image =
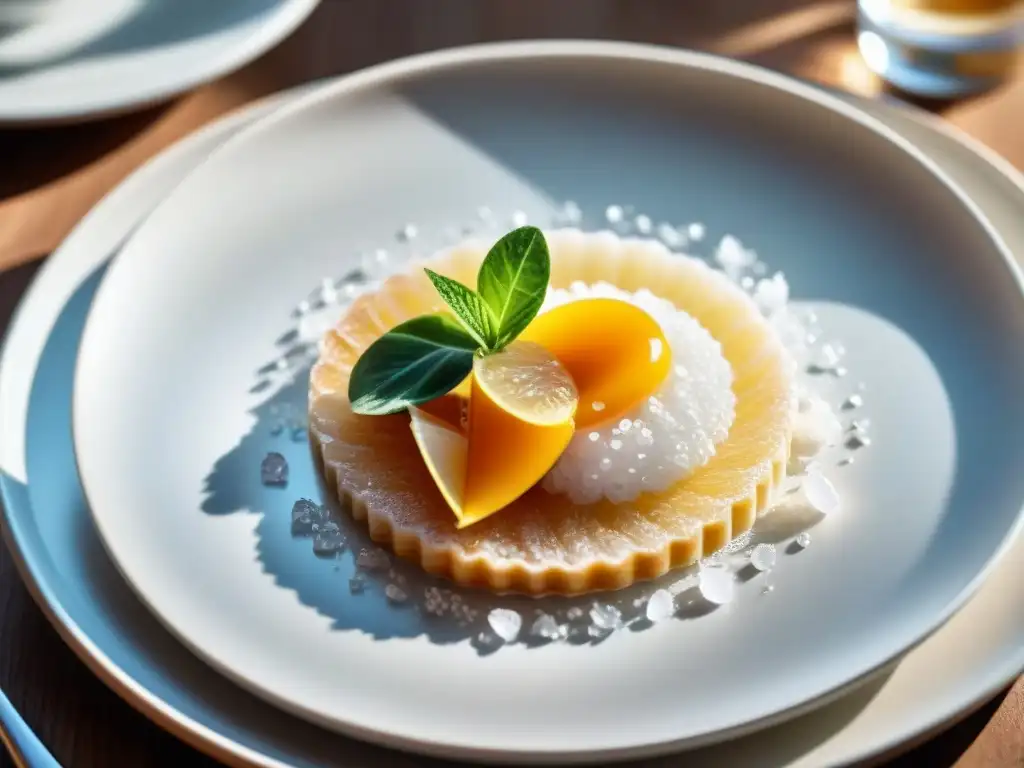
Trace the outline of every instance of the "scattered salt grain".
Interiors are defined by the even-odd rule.
[[[703,240],[706,232],[705,226],[701,223],[691,223],[687,229],[687,234],[689,238],[695,241]]]
[[[802,532],[796,537],[795,542],[800,549],[806,549],[810,545],[811,541],[811,534],[808,532]]]
[[[652,220],[646,215],[641,214],[635,217],[634,221],[637,231],[641,234],[649,234],[653,228]]]
[[[826,515],[835,511],[839,508],[840,498],[838,492],[829,480],[817,470],[810,471],[803,483],[803,490],[808,503],[819,512]]]
[[[613,631],[621,627],[622,623],[621,613],[616,607],[606,604],[595,603],[591,609],[589,615],[594,628],[602,632],[608,632]]]
[[[859,394],[853,394],[844,401],[841,406],[842,410],[852,410],[863,406],[863,397]]]
[[[798,399],[797,411],[794,415],[792,424],[791,457],[798,461],[805,461],[817,455],[824,447],[835,444],[841,439],[842,426],[829,404],[817,395],[802,393]]]
[[[396,239],[402,242],[406,242],[416,238],[418,230],[415,225],[410,223],[405,225],[396,235]]]
[[[753,292],[753,300],[764,315],[770,317],[786,307],[789,299],[789,286],[782,272],[778,272],[771,277],[759,280],[756,285]]]
[[[675,610],[674,601],[671,593],[664,589],[659,589],[650,596],[646,606],[646,618],[650,621],[655,623],[669,618],[674,614]]]
[[[385,588],[384,592],[386,597],[391,603],[398,604],[405,603],[408,599],[408,595],[402,588],[395,584],[388,584]]]
[[[361,594],[365,591],[366,583],[366,578],[359,574],[357,574],[349,579],[349,589],[351,594],[356,595]]]
[[[289,473],[289,466],[287,461],[282,454],[275,452],[271,452],[266,455],[261,464],[261,481],[264,486],[283,486],[287,485]]]
[[[734,279],[738,279],[744,271],[753,267],[757,261],[756,253],[745,248],[740,241],[731,235],[726,235],[720,242],[716,250],[715,259],[722,268],[725,273]]]
[[[517,611],[501,608],[492,609],[487,617],[488,623],[495,634],[505,643],[512,643],[518,638],[522,625],[522,617]]]
[[[820,347],[814,360],[813,365],[822,370],[834,370],[844,355],[844,350],[841,345],[837,345],[826,343]]]
[[[327,521],[321,525],[319,530],[316,534],[313,544],[313,553],[320,557],[332,557],[344,551],[345,547],[345,541],[338,524],[332,521]]]
[[[775,566],[776,560],[776,550],[773,544],[762,543],[755,546],[750,554],[750,562],[753,567],[762,572],[771,570]]]
[[[675,248],[679,247],[685,243],[685,236],[680,233],[673,225],[666,222],[658,223],[657,230],[657,234],[664,244],[670,248]]]
[[[618,205],[611,205],[606,208],[605,217],[608,222],[614,224],[621,223],[624,216],[624,211],[622,207]]]
[[[522,211],[515,211],[512,216],[512,222],[514,227],[521,227],[525,226],[528,222],[528,217],[526,213]]]
[[[543,639],[553,641],[564,639],[568,636],[568,628],[564,625],[559,624],[553,616],[546,614],[541,614],[534,622],[530,631],[531,635]]]
[[[322,515],[320,506],[314,502],[308,499],[302,498],[295,502],[292,509],[292,525],[291,530],[293,535],[304,535],[313,533],[313,525],[320,522]]]
[[[606,407],[604,402],[600,401],[594,401],[591,405],[592,409],[596,412],[603,411]]]
[[[357,554],[356,563],[358,567],[368,571],[379,571],[387,569],[390,564],[390,559],[386,553],[378,549],[368,549],[364,548]]]
[[[568,609],[566,613],[566,617],[570,620],[577,620],[583,616],[583,609],[577,606],[575,606]]]
[[[727,568],[720,566],[716,567],[705,567],[700,570],[698,584],[699,590],[704,599],[716,605],[722,605],[730,603],[733,599],[735,592],[735,583],[733,575]]]

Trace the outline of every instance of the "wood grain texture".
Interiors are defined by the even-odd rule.
[[[176,100],[131,115],[87,125],[40,129],[0,130],[0,324],[4,326],[39,263],[99,199],[147,159],[201,125],[253,99],[290,86],[413,53],[474,42],[526,38],[591,38],[628,40],[698,48],[737,57],[865,95],[878,93],[880,86],[858,59],[853,40],[854,0],[407,0],[323,0],[322,6],[292,38],[245,69]],[[62,643],[22,586],[7,551],[0,547],[0,685],[67,768],[210,766],[214,764],[147,721],[100,683]],[[1024,768],[1024,684],[1024,679],[960,724],[887,765],[895,767]],[[941,109],[943,116],[1024,169],[1024,76],[995,92]],[[0,768],[12,765],[0,756]]]

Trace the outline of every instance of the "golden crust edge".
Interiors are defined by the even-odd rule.
[[[375,543],[386,546],[397,556],[417,564],[426,572],[463,587],[480,588],[501,593],[515,593],[539,597],[547,595],[568,596],[621,589],[697,563],[751,529],[759,516],[769,511],[786,476],[790,439],[788,430],[771,464],[763,468],[751,493],[732,504],[729,518],[706,523],[696,535],[670,540],[659,550],[634,552],[623,561],[595,560],[577,568],[556,565],[539,568],[511,559],[498,560],[482,555],[468,555],[457,547],[425,546],[421,535],[396,527],[388,516],[371,509],[359,495],[350,493],[342,487],[336,467],[324,458],[324,447],[331,439],[324,439],[316,429],[309,433],[317,442],[313,452],[325,480],[340,504],[356,521],[366,525],[370,537]]]

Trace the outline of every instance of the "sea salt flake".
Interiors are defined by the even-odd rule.
[[[356,557],[356,565],[360,568],[370,571],[379,571],[386,570],[390,564],[390,559],[386,553],[378,549],[371,549],[363,548]]]
[[[332,557],[344,551],[345,547],[345,541],[338,525],[332,521],[327,521],[320,526],[320,530],[316,534],[313,544],[313,551],[317,556],[324,557]]]
[[[670,591],[663,589],[659,589],[651,595],[647,602],[645,614],[648,620],[655,623],[669,618],[674,614],[675,610],[674,601]]]
[[[785,308],[789,299],[789,286],[782,272],[778,272],[771,277],[759,280],[754,288],[753,299],[764,315],[771,316]]]
[[[391,603],[398,604],[405,603],[408,599],[407,593],[399,586],[395,584],[388,584],[385,588],[384,592],[386,597]]]
[[[750,562],[753,567],[762,572],[771,570],[776,565],[776,550],[774,545],[766,543],[762,543],[755,546],[750,554]]]
[[[594,627],[601,631],[608,632],[618,629],[622,623],[621,613],[616,607],[605,604],[596,603],[590,610],[590,618]]]
[[[735,581],[733,575],[727,568],[719,566],[703,567],[699,573],[698,582],[699,590],[704,599],[716,605],[722,605],[730,603],[733,599],[735,592]]]
[[[554,641],[565,639],[568,635],[568,627],[564,625],[559,624],[553,616],[547,614],[543,614],[534,621],[530,631],[531,635],[542,639]]]
[[[282,454],[275,452],[271,452],[266,455],[261,464],[261,481],[264,486],[283,486],[287,485],[289,473],[289,466],[287,461]]]
[[[811,534],[808,532],[802,532],[796,537],[795,542],[801,549],[806,549],[810,545],[811,541]]]
[[[715,259],[726,273],[733,277],[737,277],[745,270],[752,268],[757,261],[756,253],[745,248],[738,239],[730,235],[726,235],[720,242],[716,250]]]
[[[505,643],[513,643],[519,636],[522,625],[522,616],[516,611],[503,608],[496,608],[491,610],[487,617],[488,623],[495,634]]]
[[[311,534],[313,531],[313,525],[320,522],[322,515],[322,508],[314,502],[308,499],[302,498],[295,502],[292,509],[292,535],[298,535]]]
[[[685,244],[685,236],[680,233],[672,224],[666,222],[658,223],[657,230],[657,236],[670,248],[675,248]]]
[[[830,481],[818,471],[811,471],[803,482],[803,490],[808,503],[819,512],[826,515],[836,511],[839,507],[840,499],[838,492]]]

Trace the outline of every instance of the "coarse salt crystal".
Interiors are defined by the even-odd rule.
[[[773,544],[762,543],[755,546],[750,554],[750,564],[759,571],[767,571],[772,569],[776,562],[776,550]]]
[[[495,608],[488,615],[488,623],[496,635],[505,643],[512,643],[518,638],[522,625],[522,616],[517,612],[509,609]]]
[[[671,593],[664,589],[659,589],[651,595],[647,603],[646,610],[646,618],[650,621],[655,623],[671,617],[675,611],[674,601]]]
[[[729,604],[733,599],[735,592],[735,581],[733,575],[727,568],[720,566],[704,567],[700,571],[698,584],[700,592],[706,601],[719,605]]]
[[[838,492],[830,481],[818,471],[811,471],[803,482],[803,488],[805,497],[810,505],[822,514],[829,514],[839,509],[840,499]]]

